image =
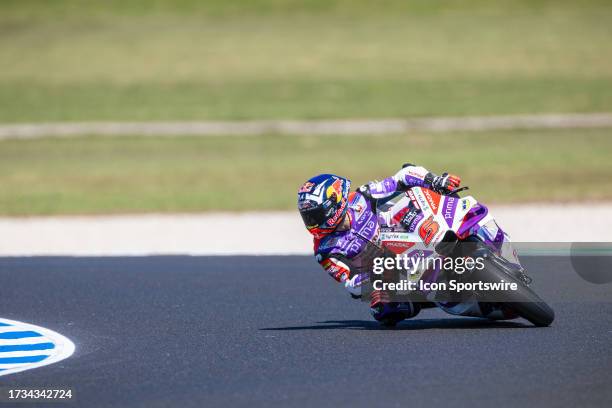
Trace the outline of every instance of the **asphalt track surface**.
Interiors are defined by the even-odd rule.
[[[338,406],[445,406],[510,406],[612,406],[612,286],[588,284],[571,271],[565,259],[538,257],[523,259],[535,280],[534,289],[552,304],[558,317],[550,328],[534,328],[525,321],[497,322],[449,316],[438,310],[427,310],[393,330],[383,329],[371,320],[366,305],[352,299],[320,270],[311,257],[290,256],[282,257],[153,257],[131,258],[0,258],[0,275],[2,279],[1,316],[50,328],[70,338],[77,345],[74,356],[53,365],[0,377],[0,387],[71,388],[76,400],[70,406],[97,407]]]

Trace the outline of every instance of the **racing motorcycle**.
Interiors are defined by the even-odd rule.
[[[402,295],[413,297],[418,294],[421,300],[434,303],[449,313],[461,314],[457,307],[477,303],[481,310],[501,311],[502,317],[490,317],[503,319],[522,317],[537,326],[548,326],[554,321],[554,311],[529,287],[532,281],[521,264],[508,236],[498,225],[486,206],[470,196],[459,197],[459,192],[467,190],[465,186],[445,196],[423,187],[414,187],[376,203],[376,209],[381,227],[375,245],[389,257],[400,257],[412,264],[409,270],[395,270],[407,281],[415,283],[410,291],[395,290],[392,294],[400,301]],[[459,271],[442,268],[440,262],[422,262],[427,259],[450,260],[462,260],[466,258],[478,259]],[[462,284],[469,289],[460,291],[447,289]],[[503,285],[507,289],[509,284],[514,289],[488,290]],[[456,285],[439,285],[450,282]],[[424,285],[424,283],[436,283],[436,285]],[[483,283],[487,290],[482,289]]]

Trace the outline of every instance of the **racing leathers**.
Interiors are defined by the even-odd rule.
[[[332,233],[314,241],[314,250],[317,260],[333,279],[343,284],[354,298],[361,298],[361,286],[368,278],[372,259],[380,249],[371,243],[377,240],[381,226],[387,226],[384,218],[377,215],[375,206],[376,200],[386,198],[398,191],[405,191],[412,187],[426,187],[442,192],[451,191],[458,186],[460,181],[458,177],[446,175],[436,176],[423,167],[407,164],[396,174],[381,181],[370,182],[349,195],[347,215],[350,225],[344,229],[339,228]],[[373,317],[381,322],[393,324],[400,320],[414,316],[419,312],[421,304],[413,302],[390,302],[382,291],[373,291],[370,298],[370,307]]]

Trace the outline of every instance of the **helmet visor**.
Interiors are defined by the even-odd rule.
[[[318,206],[300,211],[302,217],[305,225],[309,228],[314,228],[318,227],[326,221],[325,213],[325,209],[321,206]]]

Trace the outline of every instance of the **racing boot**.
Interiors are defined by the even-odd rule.
[[[419,303],[407,302],[392,302],[388,301],[388,296],[382,291],[377,290],[372,292],[371,296],[370,309],[372,316],[384,326],[387,327],[393,327],[402,320],[416,316],[420,311],[421,308]]]

